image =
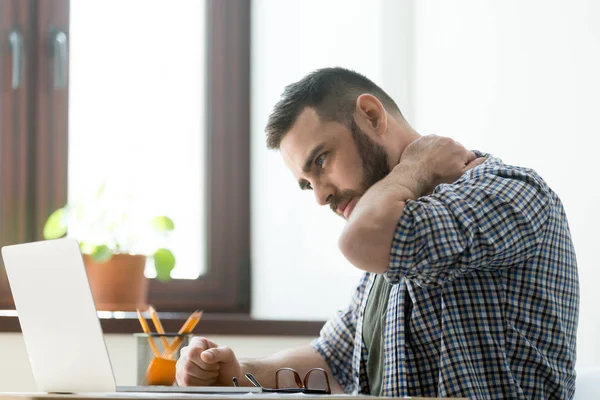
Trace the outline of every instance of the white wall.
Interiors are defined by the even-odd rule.
[[[403,89],[408,83],[406,53],[411,44],[409,35],[404,34],[411,24],[403,22],[411,16],[406,11],[407,1],[381,0],[364,1],[358,0],[298,0],[292,1],[254,0],[252,6],[253,21],[252,42],[252,269],[253,287],[252,315],[259,318],[298,319],[327,319],[338,309],[346,306],[361,273],[345,260],[338,250],[337,243],[344,222],[326,207],[318,207],[311,192],[302,193],[290,172],[286,169],[278,152],[266,150],[264,128],[271,110],[286,85],[298,80],[311,71],[326,66],[343,66],[362,72],[381,85],[388,88],[402,106],[409,108],[408,92]],[[384,53],[389,46],[396,46],[396,51],[389,57]]]
[[[344,307],[358,274],[337,252],[337,239],[343,223],[324,208],[316,207],[311,193],[300,193],[290,173],[285,168],[278,153],[265,150],[263,129],[270,111],[284,87],[316,68],[335,65],[347,66],[365,74],[391,93],[415,128],[422,133],[451,136],[467,146],[496,154],[507,162],[535,168],[563,199],[577,252],[581,285],[581,306],[579,332],[579,367],[600,363],[600,291],[593,289],[600,276],[595,251],[600,215],[595,206],[600,199],[596,154],[600,139],[600,120],[596,116],[600,101],[600,3],[593,0],[468,0],[282,1],[256,0],[253,4],[252,148],[253,276],[253,315],[264,318],[327,318],[335,308]]]
[[[33,391],[37,390],[30,367],[22,335],[16,334],[0,334],[0,349],[2,349],[2,355],[0,359],[0,392],[19,391]],[[307,344],[312,339],[308,337],[247,337],[225,336],[212,336],[212,340],[219,344],[230,346],[240,358],[265,356],[281,350]],[[118,385],[135,385],[136,377],[136,364],[135,341],[132,335],[106,335],[105,339]],[[82,367],[86,362],[85,355],[82,355]]]
[[[414,91],[415,128],[422,133],[450,136],[470,147],[493,153],[505,161],[536,169],[562,198],[566,209],[578,257],[581,286],[581,304],[578,345],[578,368],[593,364],[600,365],[600,291],[596,288],[600,278],[597,229],[600,224],[597,151],[600,144],[600,120],[598,116],[600,97],[600,3],[593,0],[502,0],[463,0],[459,1],[429,0],[415,2]]]

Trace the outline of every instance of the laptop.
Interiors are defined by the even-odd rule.
[[[111,392],[169,392],[192,393],[240,393],[261,392],[261,387],[189,387],[167,386],[117,386],[98,317],[78,241],[65,237],[61,239],[6,246],[2,247],[2,254],[35,381],[40,391],[54,393]]]

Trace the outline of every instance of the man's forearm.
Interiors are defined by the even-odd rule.
[[[276,371],[281,368],[292,368],[298,372],[302,379],[311,368],[323,368],[328,374],[332,393],[343,393],[343,391],[331,372],[327,364],[321,355],[311,346],[309,345],[293,349],[282,351],[265,358],[240,360],[240,364],[243,374],[250,372],[257,379],[259,383],[265,387],[274,388],[276,383],[275,378]],[[244,386],[251,386],[251,383],[244,377],[238,377],[238,382]]]
[[[397,224],[402,214],[406,201],[417,198],[421,189],[411,171],[399,164],[388,176],[370,188],[363,196],[357,204],[345,227],[339,242],[340,248],[345,257],[356,267],[369,272],[384,273],[388,268],[390,248]]]

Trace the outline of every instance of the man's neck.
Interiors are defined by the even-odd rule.
[[[417,132],[404,120],[396,120],[391,128],[395,131],[394,137],[397,137],[396,141],[393,145],[394,148],[388,157],[390,170],[391,170],[400,163],[401,158],[404,151],[411,143],[422,136]]]

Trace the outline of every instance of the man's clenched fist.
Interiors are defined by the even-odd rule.
[[[203,337],[193,337],[189,345],[181,349],[180,357],[177,362],[176,371],[176,375],[177,383],[181,386],[232,386],[232,378],[236,376],[239,380],[242,375],[240,365],[233,351],[228,347],[219,346],[213,342]]]

